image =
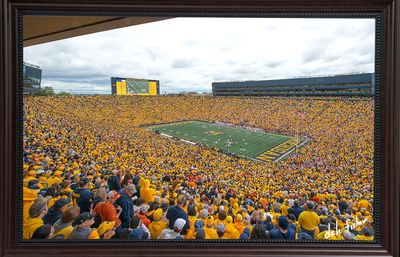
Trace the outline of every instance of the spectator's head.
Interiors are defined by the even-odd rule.
[[[106,190],[104,187],[100,187],[96,189],[94,193],[94,195],[102,200],[106,200],[107,195]]]
[[[204,222],[201,220],[196,220],[194,224],[194,228],[196,229],[200,228],[204,228]]]
[[[250,238],[251,234],[250,230],[248,230],[250,229],[246,227],[246,229],[245,227],[242,234],[241,234],[239,239],[245,239],[245,240]]]
[[[154,221],[158,221],[162,219],[162,216],[163,212],[161,208],[159,208],[153,212],[153,217]]]
[[[225,211],[223,210],[219,212],[218,215],[218,219],[222,221],[224,221],[226,219],[227,215]]]
[[[186,223],[186,221],[184,219],[180,218],[179,218],[175,221],[174,226],[174,230],[176,233],[180,233],[183,229]]]
[[[238,213],[236,216],[236,217],[235,221],[238,222],[242,222],[243,220],[243,216],[242,215]]]
[[[144,215],[149,211],[150,207],[148,204],[143,204],[140,208],[140,214]]]
[[[88,212],[84,212],[80,214],[75,220],[76,225],[83,227],[89,227],[94,224],[95,220],[94,219],[95,215]]]
[[[283,215],[278,218],[278,223],[279,227],[283,230],[287,230],[289,225],[289,222],[287,218],[285,217],[287,216],[283,216]]]
[[[250,239],[268,239],[268,237],[267,233],[264,228],[261,224],[257,224],[253,229]]]
[[[78,217],[80,213],[80,208],[77,206],[68,206],[64,211],[62,214],[61,218],[61,222],[64,223],[72,223],[75,221],[76,217]]]
[[[139,216],[136,215],[132,216],[132,217],[130,221],[130,228],[133,229],[137,228],[138,227],[142,224],[142,222]]]
[[[203,219],[203,220],[207,218],[208,214],[208,213],[207,209],[202,209],[199,214],[199,218]]]
[[[61,211],[65,208],[66,208],[69,203],[70,203],[70,199],[62,198],[58,199],[54,204],[54,209],[60,210]]]
[[[177,205],[183,207],[186,205],[186,196],[184,195],[179,195],[177,199]]]
[[[210,204],[207,208],[208,214],[213,215],[215,210],[214,211],[214,207],[211,205]]]
[[[127,193],[129,197],[130,197],[136,193],[136,189],[135,185],[131,184],[128,184],[125,188],[125,190]]]
[[[38,183],[39,185],[39,180],[33,179],[35,180],[30,180],[28,183],[28,187],[29,189],[33,189],[37,190],[35,189],[40,189]]]
[[[195,216],[197,215],[195,206],[193,205],[189,205],[187,209],[189,217],[190,216]]]
[[[222,223],[218,223],[217,228],[217,233],[220,239],[221,238],[224,236],[226,230],[226,226]]]
[[[206,226],[210,228],[212,228],[214,225],[214,217],[210,215],[207,217],[206,224]]]
[[[88,178],[84,177],[80,179],[78,184],[80,188],[84,188],[88,186],[89,180]]]
[[[111,203],[113,203],[121,196],[115,191],[113,190],[107,193],[107,201]]]
[[[29,209],[29,217],[32,218],[42,218],[46,215],[48,208],[47,210],[47,205],[44,199],[42,198],[38,198]]]

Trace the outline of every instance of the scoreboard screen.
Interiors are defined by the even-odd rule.
[[[24,63],[23,68],[23,73],[24,85],[27,86],[40,87],[41,82],[42,70],[38,67],[32,65],[28,65]]]
[[[113,95],[159,95],[159,81],[157,80],[138,79],[134,78],[125,78],[111,77],[111,89]]]

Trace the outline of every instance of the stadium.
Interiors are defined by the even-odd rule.
[[[311,241],[316,240],[374,240],[373,198],[374,186],[374,73],[367,73],[274,80],[211,83],[213,95],[160,95],[161,81],[157,79],[116,77],[111,77],[110,95],[70,96],[24,96],[23,175],[23,239],[127,240],[172,239],[196,240],[209,239],[239,239],[243,240],[268,239]]]

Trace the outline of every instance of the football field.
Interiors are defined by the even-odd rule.
[[[233,127],[225,125],[214,124],[206,122],[196,121],[181,122],[152,126],[151,129],[164,135],[170,136],[194,143],[198,143],[214,147],[224,152],[226,152],[246,158],[255,159],[261,161],[278,161],[296,148],[306,143],[305,139],[298,140],[296,137],[255,131],[247,129]]]

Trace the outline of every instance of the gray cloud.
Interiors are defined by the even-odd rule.
[[[174,60],[171,66],[171,68],[178,69],[185,68],[189,68],[195,66],[196,64],[195,60],[187,59],[177,59],[179,60]]]

